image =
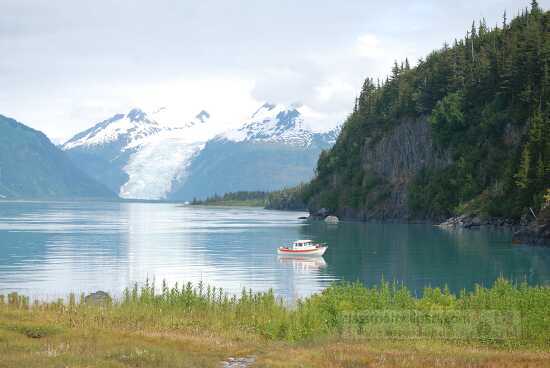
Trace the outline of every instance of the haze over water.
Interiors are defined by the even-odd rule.
[[[303,213],[264,210],[256,208],[200,207],[158,203],[44,202],[0,202],[0,294],[16,291],[38,298],[52,298],[65,296],[70,292],[85,292],[104,290],[119,296],[124,288],[136,282],[154,279],[159,287],[163,279],[169,284],[200,281],[237,294],[245,287],[258,291],[272,288],[276,294],[290,300],[316,293],[337,280],[361,281],[368,285],[377,284],[381,279],[401,281],[419,294],[425,285],[440,286],[448,285],[455,292],[473,287],[475,283],[490,284],[501,275],[511,279],[536,284],[550,284],[550,249],[512,245],[510,232],[484,229],[476,230],[448,231],[428,225],[342,223],[335,225],[299,220]],[[304,237],[328,243],[329,247],[323,259],[280,258],[276,254],[276,247]]]

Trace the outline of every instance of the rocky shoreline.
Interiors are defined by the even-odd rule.
[[[507,218],[484,218],[475,214],[462,215],[449,218],[443,222],[423,221],[422,222],[434,223],[435,226],[446,229],[474,229],[482,227],[488,227],[505,229],[513,232],[512,242],[515,244],[521,244],[543,246],[550,246],[550,210],[546,209],[540,213],[538,218],[530,222],[525,218],[520,221]],[[316,220],[323,220],[332,215],[329,210],[323,208],[310,214],[309,219]],[[409,219],[401,219],[408,222],[414,222]]]
[[[438,227],[445,228],[474,228],[484,226],[501,227],[516,231],[526,226],[527,222],[526,221],[518,222],[511,219],[501,218],[482,218],[476,215],[462,215],[460,216],[452,217],[448,219],[441,223],[437,224]]]

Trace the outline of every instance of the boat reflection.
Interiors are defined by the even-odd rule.
[[[327,264],[323,257],[310,257],[288,256],[278,256],[278,260],[280,264],[287,266],[291,266],[295,271],[306,273],[314,271],[318,271],[326,267]]]

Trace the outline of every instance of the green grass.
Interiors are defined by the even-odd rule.
[[[99,305],[86,304],[83,297],[70,296],[67,301],[30,303],[28,298],[13,294],[0,298],[0,361],[0,366],[104,366],[108,367],[201,366],[217,366],[225,357],[256,355],[260,366],[351,366],[362,366],[381,354],[400,367],[402,362],[394,353],[406,360],[413,357],[425,365],[446,353],[456,354],[456,366],[477,366],[471,362],[483,362],[487,356],[507,364],[518,359],[518,367],[526,364],[524,358],[535,365],[550,357],[544,353],[550,349],[550,288],[511,283],[501,278],[490,288],[476,287],[474,291],[455,295],[444,289],[426,288],[421,297],[416,297],[403,285],[386,283],[370,288],[354,283],[337,284],[290,307],[286,306],[270,292],[260,293],[244,291],[238,296],[229,296],[220,288],[188,284],[170,287],[163,285],[158,292],[151,283],[127,289],[120,299]],[[278,359],[287,350],[295,351],[292,360]]]

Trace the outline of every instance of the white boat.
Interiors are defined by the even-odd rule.
[[[279,255],[295,256],[322,256],[325,252],[328,246],[324,245],[315,243],[311,240],[298,240],[294,242],[289,246],[279,247],[277,251]]]

